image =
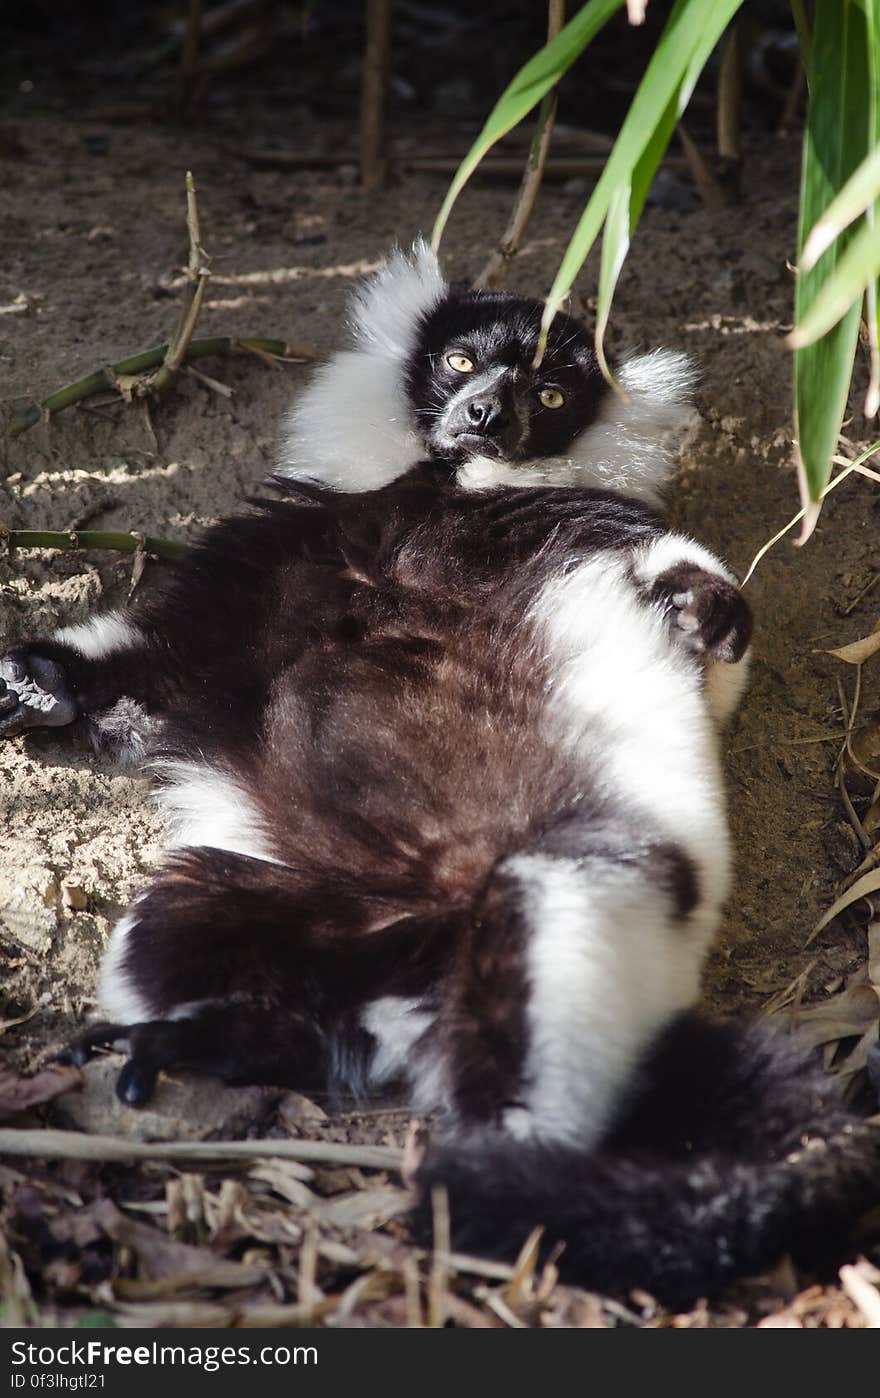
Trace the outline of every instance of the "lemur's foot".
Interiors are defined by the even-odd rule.
[[[33,727],[54,727],[67,725],[77,717],[77,705],[68,689],[64,671],[58,663],[25,648],[17,648],[0,657],[0,737],[15,737]]]
[[[103,1021],[92,1024],[76,1036],[62,1049],[54,1055],[52,1061],[81,1067],[92,1059],[98,1049],[110,1049],[127,1041],[131,1031],[130,1027]]]
[[[693,564],[683,563],[660,574],[652,586],[652,594],[669,605],[673,634],[688,648],[719,661],[733,663],[740,660],[748,647],[752,631],[752,614],[749,606],[736,586],[723,577]]]
[[[128,1057],[117,1078],[115,1091],[122,1104],[137,1107],[145,1105],[154,1092],[159,1074],[163,1068],[175,1066],[177,1059],[177,1027],[173,1022],[151,1021],[133,1025],[123,1025],[107,1022],[96,1022],[78,1035],[55,1056],[55,1061],[81,1067],[92,1059],[99,1049],[127,1051]]]

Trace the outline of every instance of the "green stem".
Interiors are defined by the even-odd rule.
[[[108,367],[100,369],[85,377],[56,391],[40,402],[32,402],[14,416],[9,426],[9,432],[15,436],[39,423],[44,417],[100,392],[118,388],[117,376],[129,376],[160,367],[164,362],[170,346],[167,342],[153,348],[133,354]],[[242,351],[268,355],[276,358],[313,359],[321,356],[313,346],[295,345],[276,339],[246,338],[225,336],[190,341],[185,356],[186,362],[207,356]],[[141,391],[148,392],[152,386],[148,382]]]
[[[137,532],[81,530],[65,531],[11,530],[0,524],[0,542],[5,543],[9,550],[17,548],[39,548],[69,551],[80,549],[111,549],[134,554],[139,548],[162,559],[181,559],[189,553],[188,545],[138,534]]]

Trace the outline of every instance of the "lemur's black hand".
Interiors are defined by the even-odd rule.
[[[675,635],[686,646],[713,659],[730,663],[740,660],[748,647],[752,631],[752,614],[749,606],[736,586],[720,575],[689,563],[682,563],[661,574],[652,585],[651,596],[667,604],[670,610],[670,619]]]
[[[72,722],[77,716],[77,705],[69,691],[63,669],[55,661],[39,655],[24,646],[0,655],[0,738],[17,736],[30,728],[63,726]]]

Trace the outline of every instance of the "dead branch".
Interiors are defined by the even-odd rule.
[[[367,190],[375,189],[384,182],[387,166],[385,146],[385,116],[387,101],[392,35],[393,0],[366,0],[365,12],[366,34],[361,91],[360,139],[360,166],[362,187]]]
[[[717,119],[717,146],[720,160],[726,164],[738,165],[741,159],[740,114],[743,59],[742,46],[742,36],[739,24],[736,22],[730,26],[724,42],[718,80]]]
[[[208,259],[202,247],[194,182],[191,172],[186,172],[187,225],[189,242],[189,254],[187,268],[187,284],[179,320],[171,339],[163,362],[149,386],[151,392],[158,393],[166,388],[184,360],[200,311],[209,272],[206,264]]]
[[[354,164],[357,158],[353,152],[300,152],[242,147],[226,143],[224,150],[230,155],[247,162],[257,168],[287,170],[329,170]],[[577,176],[599,176],[607,162],[604,154],[584,155],[556,157],[547,161],[544,171],[544,179],[566,179]],[[456,173],[460,164],[460,156],[439,154],[409,155],[405,150],[394,154],[395,167],[406,172],[432,174],[448,177]],[[499,178],[513,178],[523,176],[522,158],[514,156],[490,156],[480,162],[476,174]],[[661,168],[676,171],[689,170],[687,159],[671,155],[663,161]]]
[[[553,132],[557,103],[557,90],[554,86],[544,97],[540,105],[535,132],[520,186],[507,227],[498,247],[490,257],[474,283],[478,288],[501,287],[506,285],[511,262],[517,253],[531,217],[542,182]],[[548,43],[559,33],[565,22],[565,0],[548,0]]]
[[[169,341],[153,348],[135,353],[114,364],[97,370],[81,379],[54,392],[40,402],[31,402],[13,417],[8,429],[12,435],[20,434],[64,408],[103,391],[117,391],[126,396],[143,397],[152,390],[153,381],[128,382],[135,376],[164,364],[172,347]],[[245,352],[277,362],[314,360],[321,358],[321,352],[313,346],[294,344],[274,339],[223,336],[192,340],[185,347],[181,361],[188,363],[205,356]]]
[[[679,122],[677,129],[679,138],[686,157],[690,172],[703,203],[710,208],[720,208],[728,203],[727,197],[719,181],[710,169],[699,148],[687,131],[683,122]]]
[[[248,1161],[257,1158],[275,1158],[398,1171],[402,1152],[387,1147],[350,1145],[332,1142],[283,1139],[233,1141],[155,1142],[150,1143],[56,1129],[8,1129],[0,1129],[0,1156],[33,1157],[44,1159],[74,1159],[105,1163],[133,1163],[142,1161],[199,1162]]]

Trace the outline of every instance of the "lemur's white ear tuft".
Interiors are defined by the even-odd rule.
[[[436,254],[425,240],[417,239],[409,255],[399,249],[392,252],[383,266],[354,294],[350,315],[356,348],[400,360],[407,356],[412,346],[420,319],[441,299],[447,288]]]
[[[693,394],[700,376],[693,363],[684,352],[659,349],[648,353],[629,356],[621,364],[618,377],[621,385],[631,397],[634,411],[652,419],[651,430],[668,430],[681,426],[691,410]]]
[[[570,452],[580,468],[578,483],[620,492],[657,503],[671,471],[674,434],[681,433],[692,413],[692,394],[699,376],[688,356],[680,352],[660,349],[649,353],[629,356],[621,362],[617,375],[623,394],[609,391],[597,421],[578,436]]]
[[[353,346],[337,353],[316,371],[308,388],[300,395],[281,425],[277,470],[282,474],[316,479],[343,491],[376,489],[396,478],[424,455],[424,446],[415,430],[405,390],[405,365],[414,347],[421,317],[432,309],[448,289],[435,254],[424,240],[419,239],[409,255],[396,249],[381,269],[356,291],[349,309]]]

